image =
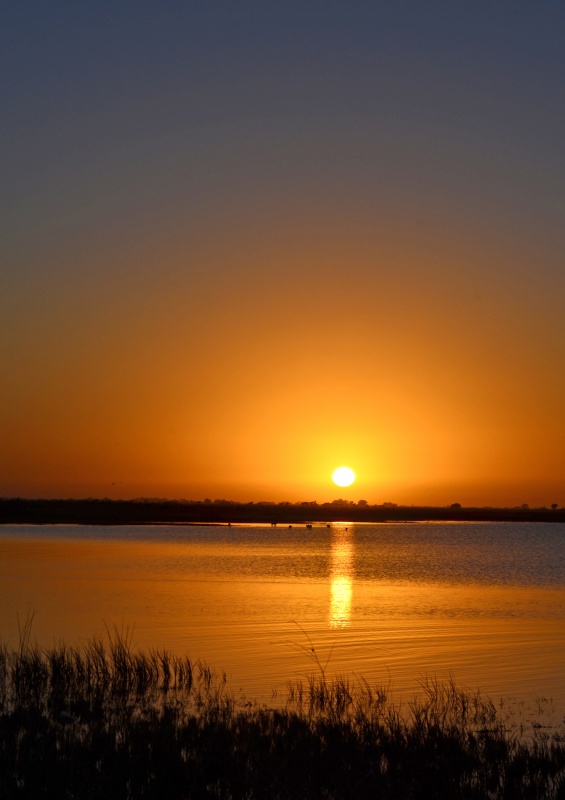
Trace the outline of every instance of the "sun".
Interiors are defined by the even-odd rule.
[[[354,482],[356,477],[354,471],[350,468],[345,466],[341,466],[334,471],[332,475],[333,482],[337,485],[343,487],[350,486]]]

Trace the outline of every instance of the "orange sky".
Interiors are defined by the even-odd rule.
[[[46,68],[60,91],[45,103],[41,75],[17,69],[34,40],[27,22],[14,16],[13,120],[2,243],[0,495],[222,498],[242,500],[332,500],[339,496],[376,502],[565,505],[565,295],[562,137],[564,103],[529,36],[527,17],[510,32],[453,16],[438,27],[424,20],[348,14],[342,28],[328,11],[308,18],[242,15],[227,50],[221,46],[235,19],[201,15],[197,21],[211,49],[183,49],[182,36],[194,22],[176,5],[173,15],[157,22],[173,39],[143,59],[156,19],[137,20],[128,38],[125,18],[110,35],[102,24],[91,31],[78,9],[69,23],[87,36],[83,53],[64,43],[55,29],[43,52]],[[548,17],[537,31],[548,58],[563,60]],[[342,463],[353,467],[359,479],[349,490],[332,486],[330,473]],[[101,41],[108,45],[108,64],[98,56]]]

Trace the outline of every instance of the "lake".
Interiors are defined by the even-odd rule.
[[[306,526],[22,526],[0,526],[0,639],[16,645],[19,625],[34,611],[33,636],[45,648],[62,640],[76,645],[93,636],[106,636],[106,628],[129,630],[135,648],[164,648],[202,660],[227,675],[229,687],[261,702],[282,702],[288,681],[301,678],[325,666],[328,675],[362,676],[372,683],[388,686],[396,698],[408,699],[425,676],[454,677],[461,685],[534,708],[539,697],[553,698],[557,714],[565,705],[565,525],[546,523],[412,523],[352,524],[347,522]]]

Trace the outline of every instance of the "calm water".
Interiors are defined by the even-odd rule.
[[[461,683],[497,696],[514,697],[531,704],[536,696],[554,697],[558,710],[565,702],[565,526],[555,524],[354,524],[292,528],[263,526],[158,526],[152,527],[0,526],[0,638],[17,643],[19,622],[34,610],[33,634],[42,646],[62,640],[76,644],[93,635],[105,635],[105,626],[133,629],[133,646],[183,651],[226,672],[231,686],[259,700],[270,701],[273,690],[283,696],[287,681],[316,671],[315,657],[327,666],[327,674],[356,674],[390,687],[398,697],[409,697],[424,676],[454,677]]]

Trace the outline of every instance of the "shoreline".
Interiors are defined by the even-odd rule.
[[[451,506],[447,507],[368,505],[327,503],[323,504],[285,504],[177,501],[83,499],[40,499],[0,498],[0,524],[39,524],[128,525],[252,524],[283,525],[345,522],[352,523],[467,522],[542,522],[565,523],[565,508],[484,508]]]

